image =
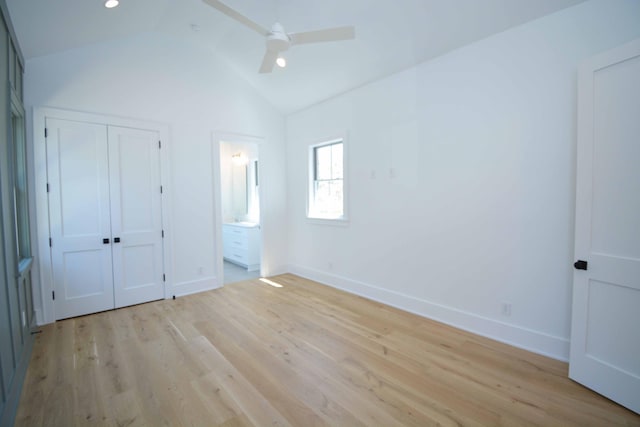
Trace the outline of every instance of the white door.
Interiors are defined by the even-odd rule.
[[[113,239],[113,251],[115,307],[121,307],[164,298],[162,238],[161,195],[159,135],[154,131],[108,126],[111,197],[111,223]]]
[[[164,298],[159,138],[155,131],[119,127],[47,118],[47,162],[49,182],[49,202],[55,314],[57,320]]]
[[[54,301],[56,317],[58,319],[111,309],[114,307],[109,200],[109,180],[107,130],[105,126],[48,118],[46,122],[47,132],[47,159],[49,183],[49,206],[52,262],[54,282]]]
[[[579,80],[576,219],[575,253],[576,259],[574,278],[570,365],[570,377],[586,386],[640,414],[640,40],[594,58],[581,69]]]

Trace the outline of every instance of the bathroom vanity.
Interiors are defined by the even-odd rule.
[[[223,256],[225,260],[241,266],[245,268],[249,271],[255,271],[260,269],[260,229],[259,224],[248,222],[236,222],[232,223],[223,223]]]

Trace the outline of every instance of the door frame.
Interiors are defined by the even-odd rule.
[[[214,235],[216,258],[215,262],[217,273],[217,281],[220,287],[224,286],[224,269],[222,229],[223,217],[221,178],[221,169],[220,146],[220,142],[235,143],[248,143],[258,145],[259,160],[258,179],[261,184],[263,181],[263,164],[262,155],[265,138],[261,137],[226,131],[212,131],[212,154],[213,176],[215,182],[213,186],[214,190],[215,216]],[[259,207],[260,211],[259,218],[261,231],[260,248],[260,276],[265,275],[263,258],[265,247],[263,213],[264,202],[263,200],[262,183],[258,189],[259,199]]]
[[[41,325],[55,322],[54,302],[52,296],[54,286],[51,253],[49,242],[50,233],[49,222],[49,209],[47,187],[48,178],[45,128],[46,118],[56,119],[149,130],[158,132],[162,144],[160,152],[160,180],[163,190],[161,207],[162,211],[162,226],[165,233],[163,241],[163,259],[165,279],[164,288],[164,299],[169,298],[171,294],[171,285],[173,276],[171,246],[172,235],[171,222],[171,198],[169,153],[170,145],[168,125],[156,122],[96,113],[82,112],[49,107],[36,107],[33,111],[33,162],[34,177],[32,186],[35,202],[35,219],[37,240],[32,238],[34,246],[34,277],[39,278],[39,296],[34,295],[34,301],[37,324]]]

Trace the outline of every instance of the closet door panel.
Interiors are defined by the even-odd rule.
[[[49,201],[53,275],[54,281],[56,320],[114,308],[110,220],[107,126],[47,118],[47,157],[49,184]]]
[[[113,263],[115,302],[116,308],[164,298],[162,254],[162,234],[159,137],[157,132],[146,130],[109,126],[109,148],[111,195],[111,220],[114,239],[113,250]]]

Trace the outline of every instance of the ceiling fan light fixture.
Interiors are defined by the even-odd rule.
[[[266,39],[266,50],[259,71],[260,74],[271,73],[276,64],[283,69],[286,65],[286,59],[280,55],[292,46],[296,45],[347,40],[351,40],[355,38],[355,28],[351,26],[337,27],[318,30],[295,33],[287,33],[281,24],[277,22],[273,24],[270,30],[256,23],[246,16],[233,9],[220,0],[201,0],[206,4],[216,9],[230,18],[258,33]]]
[[[113,8],[117,7],[119,4],[119,0],[105,0],[104,5],[105,7],[110,9]]]

